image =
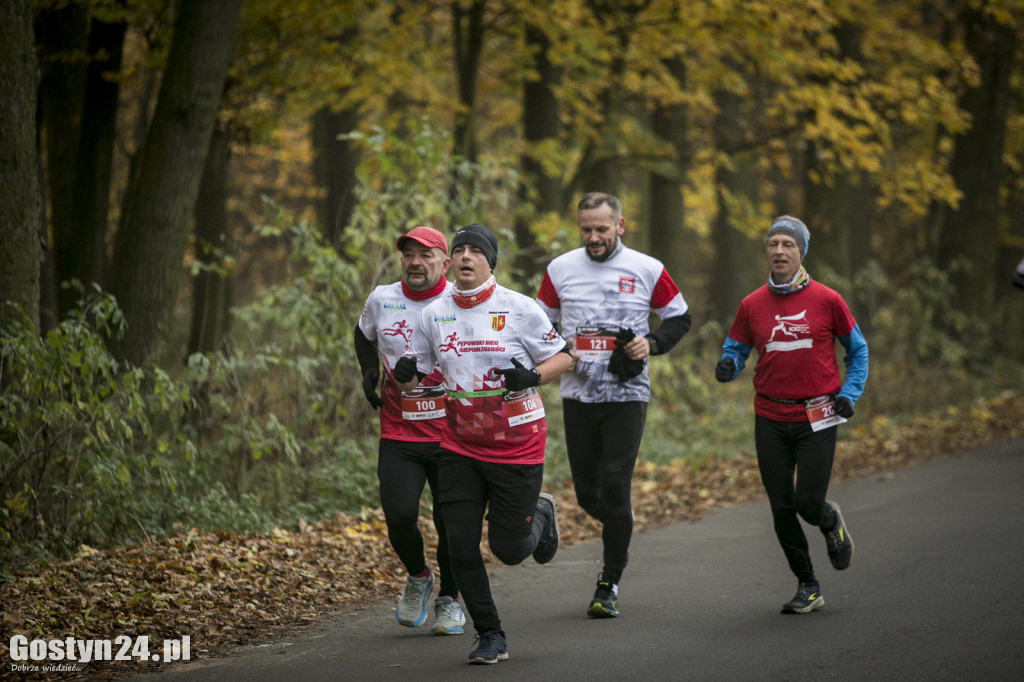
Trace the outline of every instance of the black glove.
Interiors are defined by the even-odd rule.
[[[399,358],[394,367],[392,375],[396,383],[405,383],[412,380],[417,374],[417,366],[414,358],[406,356]]]
[[[835,400],[835,411],[838,416],[848,419],[854,415],[854,407],[852,402],[847,398],[843,396],[837,396]]]
[[[731,380],[735,372],[736,367],[734,359],[731,357],[722,357],[715,366],[715,377],[718,382],[725,383]]]
[[[511,368],[497,370],[497,374],[502,375],[505,379],[505,386],[510,391],[520,391],[540,385],[541,377],[539,371],[532,369],[528,369],[521,363],[516,358],[512,358],[513,367]]]
[[[624,346],[634,339],[636,335],[631,329],[623,328],[616,335],[614,343],[616,347],[613,351],[609,360],[608,370],[618,378],[621,383],[627,381],[642,373],[644,366],[644,359],[630,359],[624,350]]]
[[[381,408],[382,402],[377,392],[380,378],[380,372],[378,367],[374,366],[363,373],[362,382],[362,387],[366,398],[373,408],[376,409]]]

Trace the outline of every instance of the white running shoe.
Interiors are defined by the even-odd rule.
[[[466,618],[460,607],[460,603],[448,596],[444,596],[434,599],[434,608],[435,618],[430,635],[459,635],[464,633],[463,627],[466,622]]]
[[[416,627],[423,624],[427,617],[427,601],[432,589],[434,581],[433,575],[429,570],[425,577],[419,578],[409,575],[405,589],[395,609],[395,617],[397,622],[403,626]]]

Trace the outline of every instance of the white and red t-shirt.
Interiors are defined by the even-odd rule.
[[[526,296],[497,285],[490,297],[470,308],[459,307],[450,294],[442,296],[424,309],[408,354],[415,359],[419,368],[438,366],[448,391],[447,417],[441,437],[441,447],[466,456],[489,462],[523,465],[543,463],[546,427],[540,393],[535,388],[522,392],[510,393],[504,390],[504,378],[494,371],[512,367],[512,357],[530,369],[556,354],[566,345],[536,303]]]
[[[753,382],[755,392],[755,414],[780,421],[800,421],[808,419],[803,404],[784,404],[766,399],[803,400],[838,392],[842,384],[836,359],[835,339],[851,332],[857,322],[839,293],[813,280],[803,290],[784,295],[773,294],[766,284],[745,297],[739,307],[728,335],[733,340],[756,349],[758,355]]]
[[[555,258],[548,266],[536,298],[552,323],[560,322],[563,335],[581,356],[574,371],[561,374],[560,396],[590,403],[605,402],[648,401],[650,393],[650,384],[646,367],[640,375],[623,383],[606,368],[613,346],[608,339],[608,329],[629,327],[639,337],[650,332],[648,317],[651,309],[662,319],[686,314],[688,306],[678,288],[660,261],[623,245],[604,262],[593,261],[581,247]]]
[[[383,380],[381,390],[382,406],[380,410],[381,438],[411,442],[436,442],[440,440],[444,413],[443,391],[433,391],[425,387],[441,385],[441,376],[436,367],[421,383],[421,387],[403,396],[392,379],[392,372],[395,362],[408,350],[415,326],[419,321],[422,310],[433,301],[448,293],[453,285],[445,280],[441,293],[424,300],[417,300],[406,295],[401,281],[376,287],[367,298],[358,324],[365,337],[371,341],[377,341],[383,367]]]

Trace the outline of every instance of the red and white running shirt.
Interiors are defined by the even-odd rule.
[[[648,317],[651,309],[662,319],[686,314],[688,306],[678,288],[660,261],[623,245],[605,262],[593,261],[582,247],[558,256],[548,266],[536,298],[552,323],[560,322],[563,336],[579,351],[576,336],[604,328],[626,327],[642,337],[650,331]],[[648,401],[650,393],[650,384],[646,367],[640,375],[623,383],[607,369],[610,347],[606,353],[594,352],[577,360],[575,371],[561,374],[560,396],[589,403],[604,402]]]
[[[444,295],[424,308],[408,354],[415,359],[419,368],[438,366],[448,391],[447,417],[441,438],[441,446],[456,453],[488,462],[525,465],[543,463],[546,427],[540,395],[536,388],[511,394],[504,390],[504,378],[494,371],[512,367],[511,358],[516,358],[528,369],[557,354],[566,344],[533,299],[498,285],[489,298],[471,308],[460,308],[450,295]]]
[[[420,301],[409,298],[403,293],[401,281],[376,287],[367,298],[358,324],[365,337],[371,341],[377,341],[383,367],[383,381],[381,389],[382,406],[380,410],[381,438],[410,442],[436,442],[440,440],[443,423],[443,397],[422,395],[430,391],[416,390],[403,397],[392,379],[392,372],[395,362],[408,350],[415,326],[419,322],[421,311],[431,303],[451,291],[452,283],[447,282],[442,293],[430,299]],[[441,384],[440,372],[435,369],[421,383],[422,387]],[[403,418],[403,412],[410,418]]]

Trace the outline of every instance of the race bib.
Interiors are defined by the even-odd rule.
[[[845,423],[847,420],[835,413],[835,400],[829,395],[814,399],[805,402],[805,407],[812,430],[816,432],[840,424]]]
[[[508,421],[509,426],[513,427],[540,419],[546,416],[540,393],[536,388],[530,388],[523,391],[511,392],[506,393],[503,398],[503,412]]]
[[[424,387],[418,387],[410,391],[401,393],[400,398],[402,415],[403,419],[412,421],[436,419],[445,416],[445,399],[446,391],[444,385]]]
[[[615,348],[615,343],[616,334],[621,330],[617,327],[577,327],[575,338],[575,352],[582,358],[608,360]]]

